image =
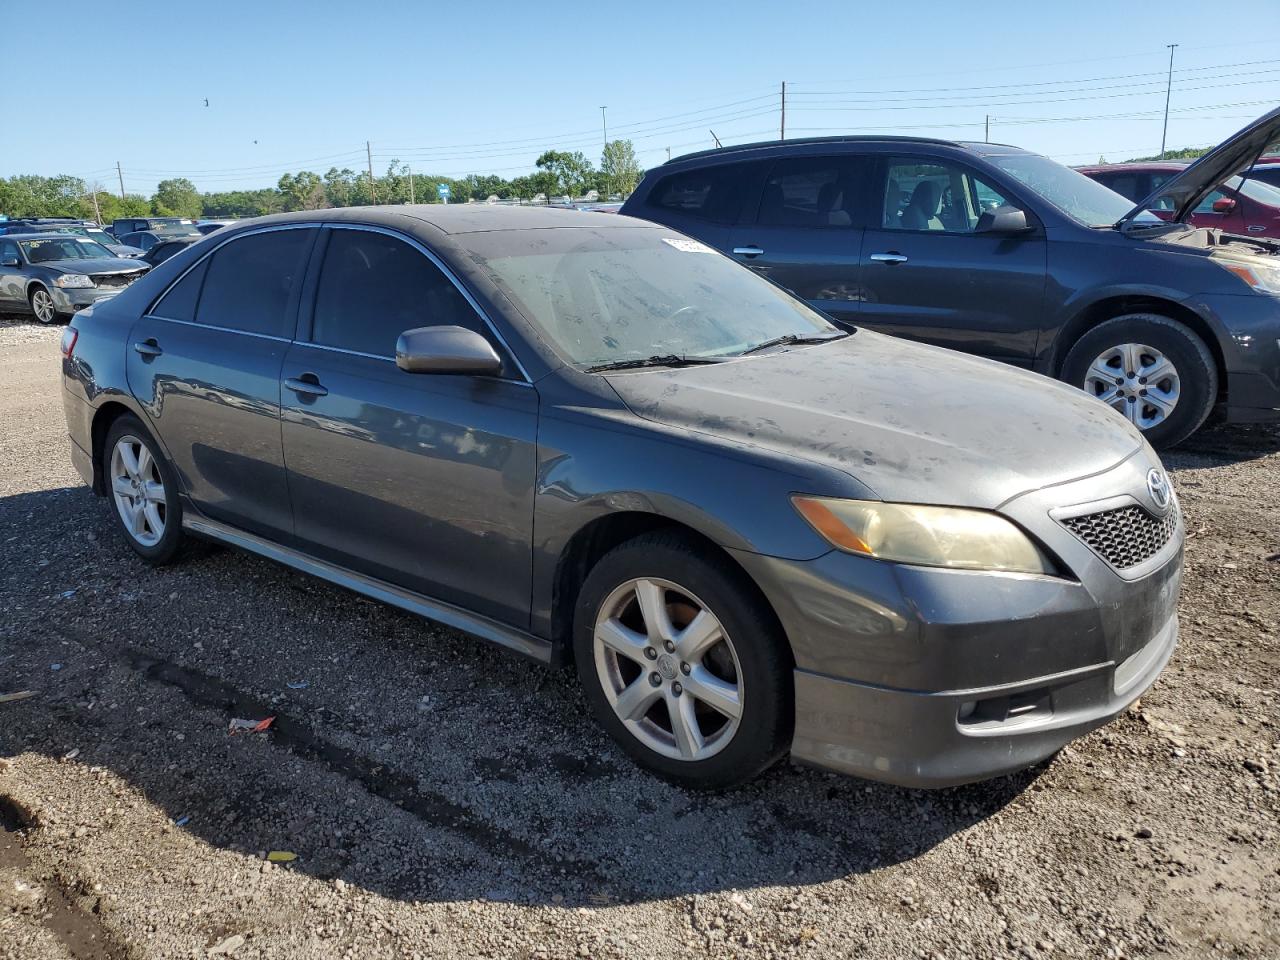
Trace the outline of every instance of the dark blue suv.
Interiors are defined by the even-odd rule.
[[[1081,387],[1127,415],[1157,445],[1173,445],[1197,429],[1217,407],[1231,421],[1280,420],[1280,243],[1187,226],[1185,216],[1217,183],[1252,164],[1278,138],[1279,109],[1251,124],[1159,189],[1167,210],[1170,196],[1178,207],[1171,222],[1132,202],[1065,166],[1017,147],[913,138],[846,137],[749,144],[683,156],[650,171],[620,213],[662,223],[698,238],[800,296],[835,319],[1027,367]]]

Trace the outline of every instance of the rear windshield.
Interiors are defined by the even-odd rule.
[[[1135,205],[1124,197],[1081,173],[1042,156],[1031,154],[988,155],[988,160],[1070,217],[1088,226],[1109,227],[1118,223]],[[1144,211],[1133,218],[1135,222],[1162,222],[1154,214]]]
[[[589,228],[479,232],[457,238],[531,321],[573,362],[587,366],[664,355],[710,357],[733,355],[776,337],[790,335],[803,337],[838,333],[836,328],[816,311],[708,246],[665,230],[646,228],[589,229]]]

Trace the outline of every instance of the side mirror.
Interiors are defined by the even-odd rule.
[[[0,259],[0,266],[7,267],[20,267],[20,262],[19,258],[11,256]]]
[[[975,233],[1005,234],[1009,235],[1027,232],[1032,228],[1027,220],[1026,213],[1021,209],[1007,204],[992,209],[984,210],[980,215],[975,229]]]
[[[478,333],[459,326],[440,326],[410,329],[400,334],[396,346],[396,364],[401,370],[410,373],[469,375],[492,375],[500,373],[503,362],[488,341]]]
[[[1234,210],[1237,202],[1234,198],[1224,197],[1215,200],[1212,204],[1212,212],[1220,214],[1227,214]]]

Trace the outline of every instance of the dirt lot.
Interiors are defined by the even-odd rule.
[[[213,548],[182,565],[154,571],[133,557],[112,526],[107,506],[82,487],[67,458],[55,356],[58,332],[13,321],[0,324],[0,538],[4,547],[0,601],[0,694],[31,689],[33,697],[0,707],[0,945],[2,958],[519,957],[1280,957],[1280,542],[1280,430],[1211,430],[1168,458],[1190,523],[1181,646],[1168,670],[1139,706],[1036,770],[982,785],[927,794],[784,766],[746,789],[711,797],[689,794],[638,773],[590,720],[573,676],[531,666],[468,638],[249,556]],[[229,719],[274,717],[271,732],[229,737]],[[296,852],[290,864],[268,863],[266,851]]]

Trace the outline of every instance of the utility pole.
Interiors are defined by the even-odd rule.
[[[986,115],[985,119],[984,138],[984,142],[990,143],[989,134],[990,136],[990,115]]]
[[[669,162],[671,159],[671,149],[668,145],[666,148],[667,161]]]
[[[1160,157],[1163,161],[1166,150],[1168,116],[1170,103],[1172,75],[1174,52],[1178,44],[1169,44],[1167,46],[1170,52],[1164,119]]]
[[[715,148],[721,148],[722,145],[720,140],[714,132],[714,130],[709,130],[715,144]]]
[[[373,171],[371,156],[371,149],[369,141],[366,141],[366,146],[368,165],[368,171],[370,178],[371,195],[374,204],[377,205],[376,188],[376,184]]]
[[[102,224],[102,220],[97,193],[98,193],[98,183],[93,183],[91,190],[91,194],[95,211],[95,218],[100,226]]]
[[[411,204],[416,203],[414,179],[414,175],[411,167],[409,167],[410,192],[411,196]]]
[[[786,81],[781,81],[781,106],[780,129],[780,140],[785,140],[786,103]]]
[[[606,149],[608,144],[607,129],[606,106],[601,106],[602,118],[603,145]]]
[[[117,160],[117,170],[119,179],[120,193],[121,200],[125,201],[125,191],[120,162]]]

